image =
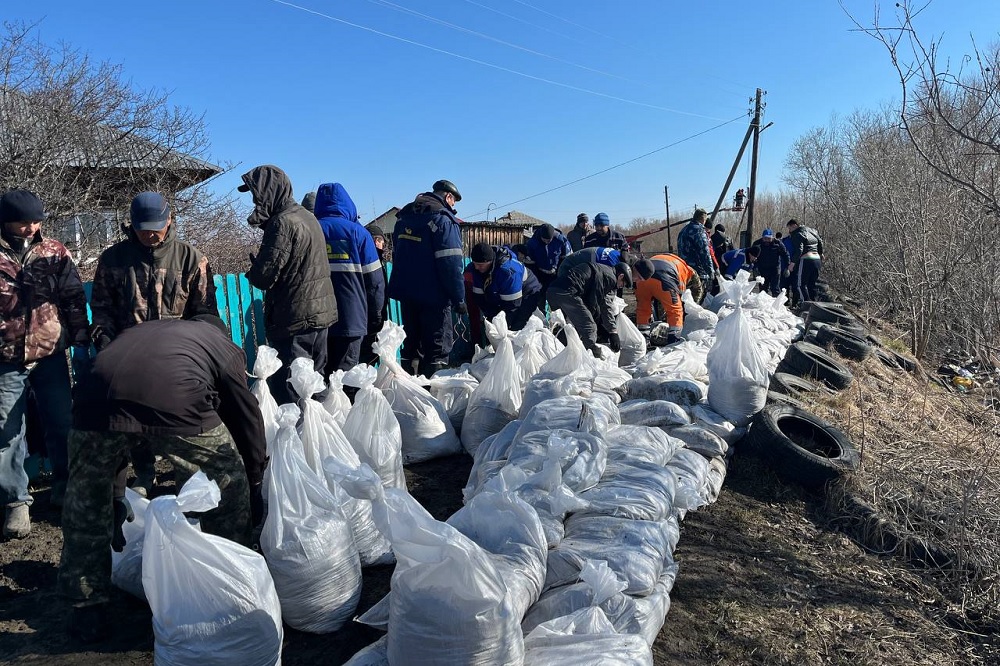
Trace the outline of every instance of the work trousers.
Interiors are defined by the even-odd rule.
[[[579,296],[574,293],[550,287],[547,293],[548,302],[552,311],[561,310],[569,323],[573,325],[585,347],[591,349],[598,341],[598,326],[594,315]]]
[[[68,364],[65,353],[58,352],[36,362],[30,369],[20,363],[0,363],[0,506],[21,502],[32,503],[32,498],[28,491],[28,477],[23,465],[27,454],[27,443],[25,435],[25,418],[29,386],[34,394],[43,427],[46,447],[56,480],[65,480],[67,476],[67,437],[71,424],[71,394]]]
[[[797,293],[799,297],[799,302],[806,301],[817,301],[816,284],[821,266],[821,260],[817,258],[815,259],[801,259],[796,269],[797,273],[795,285]]]
[[[414,360],[419,360],[421,368],[442,367],[447,366],[450,352],[454,343],[454,331],[451,306],[433,307],[414,301],[401,301],[402,324],[405,334],[400,354],[403,367],[409,371]]]
[[[360,361],[362,342],[362,336],[352,337],[333,336],[328,334],[327,347],[328,351],[324,376],[328,377],[338,369],[347,371],[355,367]]]
[[[178,491],[193,474],[200,470],[220,486],[221,499],[218,507],[201,515],[201,530],[248,546],[250,542],[251,522],[249,487],[243,462],[228,430],[222,424],[202,434],[182,436],[72,430],[69,439],[70,465],[67,489],[62,514],[63,547],[58,577],[61,594],[75,601],[108,601],[111,575],[111,544],[113,533],[113,496],[122,490],[116,490],[116,476],[124,456],[136,445],[147,444],[154,453],[168,458],[174,467]]]
[[[326,368],[328,349],[327,344],[328,328],[305,331],[288,338],[276,340],[269,340],[269,344],[275,348],[282,363],[282,367],[267,380],[271,393],[278,405],[295,402],[296,398],[287,382],[290,376],[290,364],[296,358],[309,358],[313,360],[314,370],[323,373]]]

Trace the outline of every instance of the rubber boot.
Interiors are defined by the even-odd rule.
[[[68,619],[67,630],[70,635],[81,643],[90,644],[104,641],[111,637],[112,632],[111,621],[110,604],[105,602],[81,605],[73,608]]]
[[[5,511],[5,518],[2,530],[3,536],[8,539],[23,538],[28,536],[31,528],[29,509],[27,502],[16,502],[7,505]]]

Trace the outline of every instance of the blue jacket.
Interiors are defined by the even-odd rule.
[[[461,234],[457,218],[443,200],[432,193],[423,193],[399,212],[393,233],[393,263],[389,286],[389,298],[437,308],[465,302],[465,288],[463,276],[464,263]]]
[[[780,267],[783,272],[788,267],[790,258],[793,254],[794,249],[793,244],[792,238],[790,236],[786,236],[781,239],[782,243],[785,247],[788,254],[788,257],[782,259],[781,265]]]
[[[525,263],[536,275],[541,274],[555,276],[561,262],[572,252],[572,248],[567,238],[562,233],[557,231],[556,236],[546,245],[539,236],[539,230],[536,229],[534,235],[526,242],[527,256]]]
[[[382,303],[385,299],[385,284],[379,257],[371,236],[365,227],[359,223],[355,204],[340,183],[327,183],[320,186],[317,192],[314,212],[320,223],[325,239],[327,256],[339,314],[339,320],[329,328],[329,334],[338,337],[354,337],[363,336],[380,325]]]
[[[734,277],[742,268],[750,272],[750,263],[744,249],[735,249],[724,253],[723,257],[726,267],[725,274],[729,277]]]
[[[520,306],[524,297],[540,292],[541,284],[534,274],[519,261],[513,257],[513,253],[506,247],[495,247],[496,256],[491,272],[487,274],[479,273],[471,262],[465,269],[472,277],[472,291],[478,305],[485,316],[491,318],[502,312],[512,312]]]
[[[591,247],[574,252],[561,263],[558,272],[558,276],[562,276],[574,267],[583,264],[598,264],[610,267],[615,268],[620,261],[622,253],[618,250],[606,247]]]

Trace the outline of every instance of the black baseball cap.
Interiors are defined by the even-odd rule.
[[[16,189],[6,192],[0,199],[0,223],[34,222],[46,219],[42,201],[33,193],[25,189]]]

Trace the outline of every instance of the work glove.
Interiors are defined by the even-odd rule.
[[[90,336],[91,341],[98,353],[110,344],[111,340],[110,336],[108,335],[100,325],[95,325],[91,327]]]
[[[113,535],[111,545],[112,549],[117,552],[122,552],[126,542],[122,529],[123,525],[126,521],[130,522],[134,521],[135,517],[132,507],[125,497],[116,497],[113,501]]]
[[[265,508],[262,490],[262,482],[258,482],[250,485],[250,499],[251,521],[252,526],[256,527],[262,523],[265,517]]]
[[[670,332],[666,337],[665,344],[669,345],[683,341],[676,332]]]
[[[468,315],[468,307],[466,302],[461,302],[454,306],[455,312],[460,315]]]
[[[612,352],[621,352],[621,342],[620,337],[618,333],[610,333],[609,336],[609,341],[608,345]]]
[[[592,353],[594,357],[598,359],[602,359],[601,351],[599,345],[595,342],[586,343],[588,350]]]
[[[787,278],[789,277],[791,273],[791,269],[790,268],[786,268],[783,272],[783,277]]]

